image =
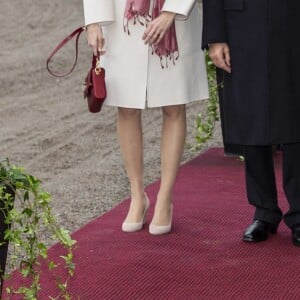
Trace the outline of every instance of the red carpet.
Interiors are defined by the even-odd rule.
[[[279,233],[263,243],[255,244],[242,243],[241,236],[244,229],[252,220],[253,210],[248,204],[245,197],[243,164],[237,158],[224,158],[222,149],[212,149],[181,167],[174,195],[174,225],[172,234],[157,237],[148,235],[147,226],[143,231],[132,234],[121,233],[120,226],[128,208],[128,199],[109,212],[88,224],[74,234],[74,238],[78,241],[78,248],[75,254],[76,274],[69,284],[75,299],[88,300],[159,300],[254,299],[264,300],[273,299],[300,299],[300,268],[300,249],[292,245],[289,229],[282,223],[279,229]],[[48,299],[48,295],[55,295],[55,288],[49,284],[47,271],[43,277],[43,289],[39,299]],[[281,187],[281,172],[277,170],[279,186],[280,205],[285,212],[287,205]],[[154,200],[160,183],[156,182],[147,187],[148,196]],[[50,254],[57,256],[61,254],[59,247],[53,246]],[[275,162],[279,165],[280,157],[278,156]],[[153,213],[151,209],[148,221]]]

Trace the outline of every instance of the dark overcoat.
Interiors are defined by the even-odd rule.
[[[206,48],[208,44],[219,42],[228,42],[230,49],[232,70],[232,74],[224,73],[223,109],[224,113],[224,137],[226,143],[246,145],[261,145],[282,144],[300,142],[300,77],[299,73],[300,67],[300,0],[203,0],[204,17],[203,38],[203,47]]]

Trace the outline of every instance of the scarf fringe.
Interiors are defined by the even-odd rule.
[[[130,35],[129,21],[133,19],[133,25],[139,24],[147,27],[149,22],[159,16],[165,0],[154,0],[152,8],[150,8],[150,0],[127,0],[124,16],[123,24],[124,32]],[[156,53],[155,54],[159,56],[162,69],[169,67],[168,61],[171,60],[174,66],[179,57],[179,53],[177,41],[176,34],[175,24],[173,24],[167,32],[160,43],[157,45],[152,45],[152,54]]]
[[[152,46],[152,55],[157,54],[155,55],[159,56],[161,67],[163,69],[168,68],[169,66],[169,61],[171,61],[174,66],[176,65],[176,61],[178,60],[180,55],[178,50],[174,52],[169,51],[165,52],[167,53],[161,54]]]
[[[148,24],[151,20],[151,15],[144,16],[140,15],[134,15],[132,19],[133,19],[133,25],[136,25],[138,23],[142,26],[148,27],[147,26]],[[130,19],[128,19],[125,17],[124,16],[123,24],[124,32],[130,35],[129,24]]]

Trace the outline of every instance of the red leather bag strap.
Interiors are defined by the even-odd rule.
[[[78,28],[68,36],[60,43],[57,46],[50,55],[47,60],[47,69],[51,75],[55,76],[56,77],[64,77],[70,74],[74,69],[77,63],[78,55],[78,44],[79,38],[82,32],[86,30],[86,28],[84,27],[80,27]],[[74,38],[75,37],[76,37],[76,41],[75,46],[76,50],[75,59],[74,63],[72,67],[68,72],[61,74],[54,73],[49,67],[49,64],[51,60],[58,51],[71,40]]]

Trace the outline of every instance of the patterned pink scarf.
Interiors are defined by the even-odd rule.
[[[126,21],[124,27],[124,31],[130,35],[129,27],[128,22],[133,19],[135,25],[137,21],[142,25],[147,24],[152,18],[152,20],[159,16],[163,7],[165,0],[153,0],[153,6],[151,9],[150,6],[151,0],[127,0],[125,10],[124,17]],[[175,65],[175,60],[178,59],[178,47],[176,33],[175,25],[174,23],[166,33],[164,37],[158,45],[153,45],[153,52],[157,54],[160,58],[162,63],[162,58],[165,57],[166,59],[166,67],[167,65],[167,58],[171,59]],[[143,19],[144,21],[140,20]]]

